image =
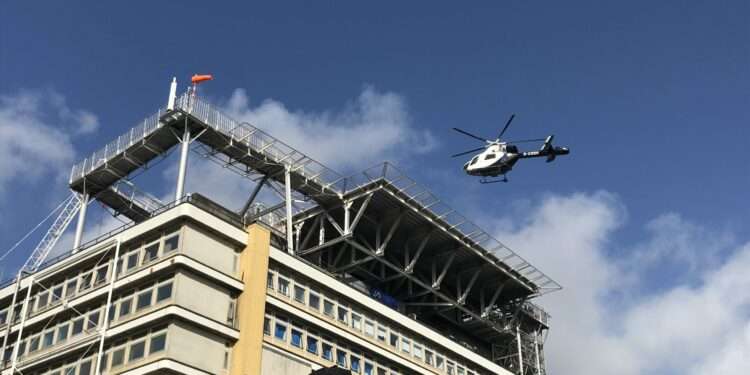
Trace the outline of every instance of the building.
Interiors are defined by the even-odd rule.
[[[349,177],[343,177],[260,130],[235,121],[189,93],[176,99],[172,94],[166,107],[73,168],[69,185],[74,192],[18,277],[0,287],[0,325],[3,358],[1,374],[67,375],[108,374],[303,374],[333,366],[366,375],[405,374],[545,374],[543,344],[548,328],[548,314],[529,300],[561,286],[448,206],[423,187],[387,163]],[[193,150],[254,181],[255,188],[239,213],[229,210],[196,193],[184,194],[184,179],[191,142]],[[173,147],[181,147],[181,161],[174,202],[166,204],[138,190],[127,178]],[[82,245],[88,201],[96,200],[133,222]],[[64,228],[77,217],[75,249],[55,259],[46,258]],[[256,202],[260,189],[271,187],[281,195],[277,204]]]

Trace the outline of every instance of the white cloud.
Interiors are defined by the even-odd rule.
[[[333,168],[364,168],[387,159],[394,160],[429,151],[437,145],[434,137],[426,130],[414,128],[404,97],[392,92],[380,92],[369,86],[364,88],[358,97],[339,110],[314,112],[292,111],[282,103],[268,98],[256,107],[251,107],[245,89],[236,89],[226,105],[226,109],[230,115],[238,120],[249,122],[326,165]]]
[[[89,133],[97,129],[98,123],[96,116],[87,111],[69,109],[63,96],[51,90],[26,90],[13,95],[0,96],[0,197],[7,190],[10,183],[19,186],[18,182],[36,182],[40,177],[51,176],[58,181],[67,174],[74,157],[74,149],[69,133]]]
[[[551,334],[546,348],[549,373],[562,374],[633,374],[656,373],[734,374],[747,363],[750,326],[750,295],[742,292],[750,286],[750,245],[734,248],[723,260],[694,266],[695,279],[665,287],[657,292],[644,294],[633,285],[650,270],[633,267],[633,259],[642,259],[644,248],[664,252],[659,256],[676,259],[672,264],[662,259],[659,267],[683,267],[686,259],[702,259],[698,252],[717,252],[710,247],[710,232],[700,225],[686,221],[675,214],[660,217],[647,224],[643,242],[617,252],[617,261],[611,258],[609,249],[616,230],[624,224],[625,215],[621,203],[612,194],[577,194],[563,197],[551,196],[532,209],[528,221],[518,227],[504,230],[498,236],[562,284],[565,290],[542,297],[541,302],[553,315]],[[720,233],[715,235],[716,247],[727,246],[727,237]],[[697,230],[706,241],[692,242],[688,240]],[[665,239],[671,236],[676,239],[673,243]]]

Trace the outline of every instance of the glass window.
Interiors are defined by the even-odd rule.
[[[81,362],[79,366],[79,370],[78,375],[90,375],[91,373],[92,364],[90,360],[86,360],[82,362]]]
[[[457,370],[457,375],[465,375],[465,369],[461,367],[458,367]]]
[[[296,347],[301,348],[302,348],[302,332],[298,330],[293,328],[291,331],[291,344]]]
[[[174,251],[178,249],[179,241],[179,235],[174,235],[170,237],[169,237],[164,240],[164,254]]]
[[[82,317],[77,319],[73,321],[71,337],[72,336],[79,334],[83,331],[84,323],[84,318]]]
[[[40,293],[37,298],[37,310],[40,310],[47,306],[48,302],[49,295],[47,291]],[[5,321],[4,317],[0,316],[0,324],[1,324]],[[7,311],[5,312],[0,312],[0,315],[4,314],[2,313],[7,313]]]
[[[343,368],[347,368],[348,364],[347,358],[348,356],[347,352],[342,350],[340,348],[336,350],[336,361],[337,365]]]
[[[273,290],[274,288],[274,277],[273,273],[269,272],[267,275],[267,288]]]
[[[157,291],[156,300],[157,303],[167,299],[171,297],[172,293],[172,282],[169,282],[158,287]]]
[[[108,313],[107,320],[108,322],[112,322],[115,319],[116,315],[116,304],[113,304],[109,310]]]
[[[374,324],[372,321],[366,320],[365,323],[364,328],[365,326],[365,334],[372,337],[373,335],[374,337]]]
[[[72,366],[65,367],[63,371],[63,375],[75,375],[76,371],[76,366],[74,365],[70,365]]]
[[[130,270],[134,268],[138,265],[139,252],[138,251],[134,251],[128,255],[127,260],[127,265],[126,263],[127,270]]]
[[[132,300],[129,296],[127,299],[123,300],[120,302],[119,313],[119,317],[122,317],[129,314],[131,310]]]
[[[413,353],[416,358],[421,359],[423,354],[421,345],[415,344],[413,346]]]
[[[95,282],[94,282],[97,286],[102,284],[106,281],[108,272],[108,264],[97,268],[96,273]]]
[[[271,330],[270,326],[271,326],[270,322],[270,318],[266,317],[264,317],[264,327],[263,325],[264,334],[270,336],[271,332]]]
[[[43,336],[42,343],[42,348],[46,348],[50,346],[54,343],[54,330],[50,330],[46,332],[45,332]]]
[[[401,340],[401,350],[405,353],[410,353],[411,349],[411,343],[409,339],[402,337]]]
[[[82,291],[87,289],[91,287],[92,279],[92,273],[90,272],[85,272],[81,277],[81,281],[79,285],[79,291]]]
[[[347,308],[342,306],[338,306],[338,320],[346,324],[348,324],[348,310]]]
[[[123,272],[123,259],[121,258],[117,260],[116,267],[116,275],[118,276],[122,274]]]
[[[278,283],[278,287],[277,291],[282,294],[288,296],[289,296],[289,280],[286,279],[281,277],[277,278]]]
[[[361,331],[362,322],[362,317],[356,313],[352,312],[351,317],[351,324],[352,328],[358,331]]]
[[[166,341],[166,333],[161,333],[151,337],[149,347],[149,355],[154,353],[159,352],[165,349]]]
[[[281,340],[285,340],[286,336],[287,326],[283,324],[277,322],[276,324],[275,331],[275,336],[276,338]]]
[[[123,346],[123,348],[119,348],[113,351],[112,355],[111,366],[111,367],[115,368],[114,367],[122,365],[124,361],[124,357],[125,349]]]
[[[357,357],[353,355],[352,355],[350,359],[351,363],[351,370],[356,373],[359,373],[360,371],[360,359]]]
[[[37,351],[39,348],[40,340],[40,336],[37,335],[37,336],[32,337],[29,342],[29,352],[31,353]]]
[[[365,362],[364,369],[364,374],[367,375],[373,375],[373,368],[374,368],[373,364],[369,362]]]
[[[158,242],[145,247],[144,251],[143,264],[145,264],[152,261],[157,258],[158,254],[159,246]]]
[[[379,325],[378,324],[377,331],[377,339],[380,341],[385,342],[386,340],[386,335],[387,333],[385,328]]]
[[[77,286],[77,279],[72,279],[74,280],[69,280],[66,284],[65,297],[67,298],[75,294]]]
[[[309,294],[308,301],[308,305],[312,308],[316,310],[320,310],[320,296],[314,292],[310,292]]]
[[[434,356],[433,352],[429,351],[430,350],[425,350],[425,362],[429,365],[434,366]]]
[[[455,375],[455,364],[449,361],[447,361],[446,367],[446,371],[448,375]]]
[[[52,294],[51,303],[54,303],[59,301],[62,297],[63,289],[63,287],[64,286],[60,285],[55,287],[52,290]]]
[[[334,317],[334,304],[331,300],[325,299],[323,305],[323,310],[324,314],[332,318]]]
[[[315,337],[308,334],[307,339],[307,351],[311,353],[316,354],[318,353],[318,339]]]
[[[129,354],[128,358],[130,362],[131,361],[137,360],[143,357],[145,353],[145,341],[140,341],[131,344],[129,350]]]
[[[381,368],[379,364],[377,371],[377,375],[387,375],[387,369],[382,367]]]
[[[444,357],[440,356],[441,355],[436,355],[436,362],[435,367],[437,367],[439,369],[443,369],[444,365]]]
[[[106,372],[105,369],[106,371],[108,360],[108,353],[103,353],[101,360],[99,363],[100,374]]]
[[[332,347],[330,344],[323,342],[322,345],[322,357],[327,360],[329,361],[333,361],[332,352]]]
[[[294,289],[294,298],[297,302],[304,303],[305,303],[305,291],[304,287],[295,284]]]
[[[4,310],[0,310],[0,325],[4,324],[7,320],[7,318],[8,310],[6,309]]]
[[[138,311],[147,307],[151,304],[152,294],[152,290],[150,289],[145,291],[138,294],[136,304],[136,311]]]
[[[396,348],[398,344],[399,340],[399,335],[393,332],[390,332],[389,341],[389,343],[392,347]]]
[[[58,327],[58,331],[57,340],[59,342],[65,341],[67,339],[69,331],[69,326],[67,323]]]
[[[94,311],[88,315],[87,320],[86,328],[87,330],[94,329],[98,326],[99,322],[99,311]]]

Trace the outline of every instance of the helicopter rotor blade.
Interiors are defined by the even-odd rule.
[[[544,138],[540,138],[538,139],[528,139],[512,141],[505,142],[508,144],[524,143],[531,142],[539,142],[547,140]]]
[[[485,147],[481,147],[474,149],[456,154],[450,156],[452,157],[456,157],[464,155],[478,151],[485,149]]]
[[[512,114],[506,123],[504,127],[500,133],[497,138],[500,139],[501,139],[503,135],[506,131],[513,120],[515,116],[515,114]]]
[[[458,128],[455,128],[454,126],[453,130],[475,139],[485,142],[492,142],[488,140],[475,135],[467,132]]]

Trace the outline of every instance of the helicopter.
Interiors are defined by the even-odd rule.
[[[480,137],[458,128],[452,128],[458,132],[486,143],[484,146],[467,151],[452,155],[451,157],[456,157],[484,150],[464,164],[463,168],[468,175],[482,177],[479,182],[484,184],[502,182],[508,182],[506,174],[510,172],[519,159],[545,157],[547,162],[552,162],[559,155],[567,155],[571,151],[565,147],[553,147],[552,142],[554,136],[550,135],[545,138],[503,142],[501,139],[515,117],[513,113],[495,140],[491,140]],[[544,141],[539,151],[529,151],[521,152],[516,145],[517,143],[536,142]],[[493,179],[498,176],[503,176],[499,179]]]

